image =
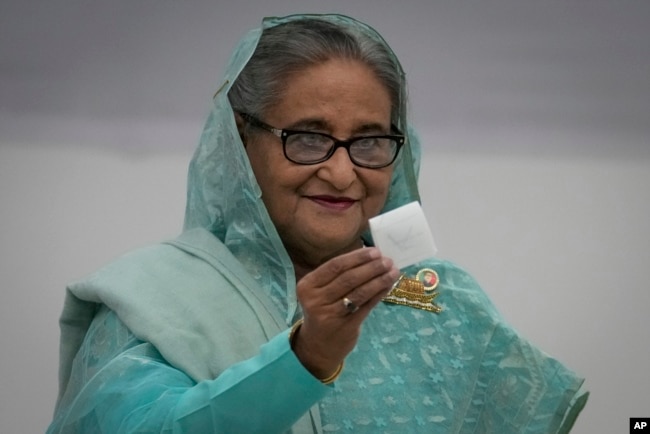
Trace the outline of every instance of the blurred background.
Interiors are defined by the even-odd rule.
[[[423,205],[442,256],[455,261],[473,273],[504,314],[523,335],[585,377],[592,396],[573,433],[627,432],[629,417],[650,416],[650,299],[647,276],[650,258],[650,2],[613,0],[523,2],[518,0],[472,1],[300,1],[116,0],[111,2],[22,0],[3,0],[0,4],[0,376],[0,433],[43,433],[50,420],[57,392],[58,324],[66,284],[89,273],[127,250],[175,236],[181,229],[184,210],[186,170],[223,69],[235,42],[264,16],[306,12],[340,12],[366,21],[379,31],[399,55],[410,82],[410,117],[422,135],[424,152],[420,182]]]

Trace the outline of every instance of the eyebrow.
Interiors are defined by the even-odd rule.
[[[319,118],[308,118],[306,119],[302,119],[284,128],[288,130],[299,130],[321,132],[325,132],[329,133],[332,129],[329,123]],[[354,137],[363,134],[378,134],[382,135],[386,134],[390,134],[390,128],[387,129],[379,123],[366,123],[368,124],[363,124],[354,128],[350,137]]]

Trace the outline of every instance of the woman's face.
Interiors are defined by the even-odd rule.
[[[392,174],[392,166],[380,169],[370,169],[354,166],[345,149],[339,148],[329,160],[315,165],[298,165],[284,158],[281,140],[269,132],[253,129],[245,146],[254,172],[262,191],[264,203],[293,261],[315,266],[329,258],[361,246],[360,236],[367,226],[368,219],[378,214],[385,203]],[[262,116],[261,120],[277,128],[323,132],[340,139],[369,134],[389,134],[391,122],[391,104],[389,93],[368,67],[356,60],[332,59],[318,65],[309,67],[290,76],[282,99]]]

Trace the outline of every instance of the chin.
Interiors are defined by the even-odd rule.
[[[348,234],[337,236],[323,236],[327,233],[325,230],[316,234],[317,236],[313,238],[314,242],[313,245],[320,249],[325,253],[326,252],[334,255],[353,250],[361,247],[361,233]]]
[[[361,235],[364,231],[356,224],[346,224],[342,222],[335,223],[304,226],[284,226],[280,232],[280,235],[289,251],[303,257],[320,258],[324,257],[328,259],[353,250],[360,248],[362,245]],[[352,225],[354,230],[350,230]]]

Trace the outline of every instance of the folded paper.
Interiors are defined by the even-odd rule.
[[[392,258],[397,268],[401,269],[419,262],[435,255],[437,251],[434,240],[423,211],[418,202],[412,202],[403,206],[377,216],[369,220],[370,228],[375,245],[380,249],[383,255]]]

